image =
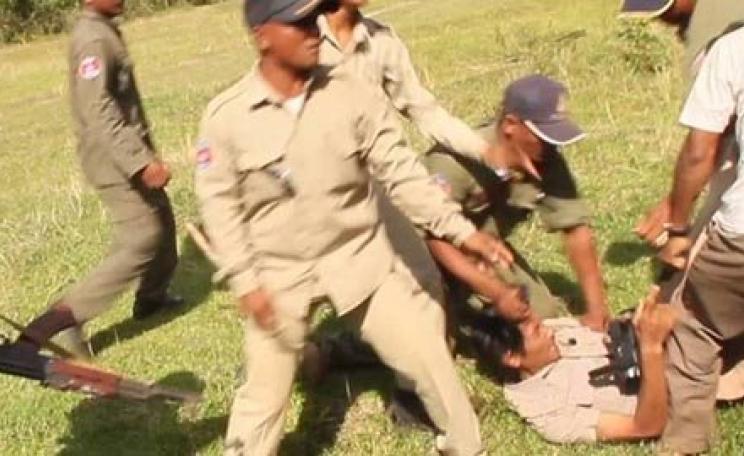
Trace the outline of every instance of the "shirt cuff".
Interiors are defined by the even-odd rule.
[[[457,233],[450,239],[454,246],[460,248],[465,241],[467,239],[473,234],[477,231],[474,225],[462,216],[459,216],[457,220],[453,220],[452,225],[455,229],[451,232]]]
[[[711,113],[703,115],[697,112],[692,112],[685,108],[679,119],[680,124],[686,127],[713,133],[722,133],[728,125],[730,116],[722,116]]]
[[[231,276],[228,279],[229,285],[233,294],[237,299],[249,293],[254,291],[260,287],[260,285],[257,277],[253,271],[247,270]]]
[[[154,153],[146,147],[144,147],[135,151],[121,163],[124,171],[129,179],[131,179],[138,173],[151,163],[154,159]]]

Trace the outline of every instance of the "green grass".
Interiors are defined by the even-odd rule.
[[[565,152],[595,213],[595,226],[612,307],[617,310],[633,305],[650,283],[648,253],[630,232],[642,212],[666,190],[676,150],[684,132],[674,124],[683,88],[678,69],[679,50],[670,31],[654,27],[628,29],[616,20],[616,0],[549,1],[545,0],[430,0],[406,1],[378,0],[367,9],[393,25],[408,44],[426,82],[448,109],[474,124],[493,113],[503,87],[514,78],[537,70],[559,78],[570,87],[572,111],[591,136]],[[182,258],[174,286],[190,301],[187,309],[139,324],[129,320],[131,296],[122,297],[118,306],[88,326],[101,365],[139,377],[185,387],[204,388],[205,401],[194,409],[180,410],[170,405],[96,400],[45,390],[31,383],[7,377],[0,378],[0,455],[219,454],[240,359],[241,328],[228,293],[209,284],[211,269],[180,232]],[[46,38],[28,45],[0,47],[0,259],[0,310],[19,320],[28,321],[62,290],[92,267],[105,251],[109,230],[99,200],[83,182],[77,166],[67,104],[65,56],[66,36]],[[124,28],[156,140],[177,175],[169,188],[180,224],[198,213],[191,187],[190,155],[199,117],[208,100],[249,70],[254,54],[241,24],[239,3],[232,1],[215,6],[179,9],[129,23]],[[299,383],[293,396],[283,454],[427,454],[432,444],[427,433],[396,429],[382,414],[392,384],[388,375],[364,373],[334,377],[315,391]],[[545,443],[506,408],[500,388],[479,375],[467,361],[460,368],[480,413],[483,437],[491,454],[647,454],[650,445],[554,446]],[[516,243],[559,293],[573,300],[578,294],[556,237],[543,235],[537,223],[520,230]],[[722,435],[717,454],[736,454],[744,447],[744,414],[735,408],[719,412]],[[427,143],[414,133],[410,137],[418,151]]]

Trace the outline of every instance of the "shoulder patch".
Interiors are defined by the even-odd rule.
[[[82,59],[80,63],[77,71],[78,77],[86,80],[90,80],[94,79],[99,76],[101,72],[103,67],[103,63],[99,57],[95,56],[87,56]]]
[[[196,148],[196,166],[198,170],[205,170],[211,166],[213,157],[210,145],[208,141],[204,139],[198,141]]]
[[[448,179],[441,173],[431,174],[431,180],[439,187],[448,195],[451,196],[453,192],[452,186]]]

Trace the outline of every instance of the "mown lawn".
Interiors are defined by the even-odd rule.
[[[595,212],[595,224],[612,307],[617,310],[633,305],[650,282],[648,252],[630,232],[641,213],[665,191],[682,130],[674,125],[683,87],[678,68],[679,49],[671,32],[655,27],[632,27],[617,22],[615,0],[398,0],[376,0],[367,9],[395,27],[408,44],[424,79],[447,107],[474,125],[493,113],[503,87],[513,78],[538,70],[566,82],[572,93],[571,109],[590,134],[589,139],[565,151]],[[240,358],[241,327],[228,292],[210,285],[211,268],[180,230],[182,260],[174,287],[189,300],[187,308],[139,324],[129,320],[131,296],[124,296],[114,310],[91,323],[88,328],[101,365],[140,377],[178,386],[204,389],[205,401],[194,409],[182,410],[167,404],[96,400],[45,390],[31,383],[7,377],[0,378],[0,454],[17,455],[219,454]],[[100,203],[79,175],[67,106],[65,36],[0,49],[0,310],[25,322],[96,262],[105,251],[109,231]],[[255,55],[241,23],[239,2],[230,1],[216,6],[180,9],[126,24],[124,28],[155,137],[166,159],[174,165],[176,176],[169,188],[180,224],[197,216],[191,185],[190,154],[199,117],[208,100],[248,70]],[[424,432],[396,429],[382,413],[392,380],[383,373],[364,372],[332,378],[319,389],[297,384],[282,450],[283,454],[428,454],[432,438]],[[483,436],[491,454],[643,454],[652,451],[652,445],[554,446],[545,443],[506,408],[500,389],[482,376],[465,360],[460,369],[480,414]],[[517,243],[557,292],[573,301],[579,294],[555,237],[543,235],[537,222],[520,231]],[[716,453],[739,454],[744,446],[744,412],[733,408],[719,413],[722,437]],[[418,151],[427,143],[412,131],[411,138]]]

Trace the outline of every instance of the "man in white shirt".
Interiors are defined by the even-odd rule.
[[[744,160],[740,157],[738,163],[738,178],[723,195],[721,205],[700,241],[700,249],[690,267],[688,281],[683,291],[684,314],[668,343],[668,377],[670,396],[669,420],[662,437],[665,448],[679,453],[697,453],[709,450],[715,431],[715,408],[716,390],[721,364],[721,345],[744,333],[744,195]],[[744,138],[744,57],[744,27],[719,38],[706,56],[680,117],[680,123],[690,129],[678,158],[670,200],[671,207],[669,229],[670,239],[659,255],[662,260],[678,268],[685,268],[691,246],[688,238],[689,222],[695,199],[714,173],[721,139],[734,127],[736,140],[741,145]]]

